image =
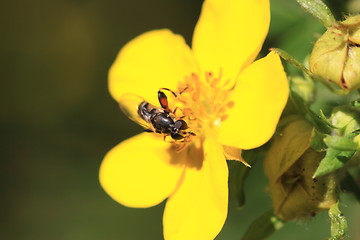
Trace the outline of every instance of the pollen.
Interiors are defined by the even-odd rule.
[[[209,131],[214,132],[221,124],[221,122],[226,120],[228,116],[227,114],[227,110],[234,107],[234,102],[229,100],[229,97],[234,85],[231,81],[225,81],[221,77],[221,73],[217,77],[211,72],[205,72],[202,76],[194,73],[184,77],[184,81],[180,82],[178,86],[178,91],[181,92],[177,100],[182,109],[184,115],[187,120],[189,127],[194,130],[197,134],[201,134],[206,131],[208,133]]]

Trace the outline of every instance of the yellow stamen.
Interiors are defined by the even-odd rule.
[[[197,136],[209,131],[216,132],[216,130],[220,125],[222,121],[226,120],[228,116],[226,113],[228,109],[233,107],[235,103],[233,101],[229,101],[229,94],[233,87],[228,87],[232,81],[222,81],[221,78],[221,70],[219,76],[217,77],[211,72],[205,72],[202,77],[194,73],[185,77],[183,82],[179,83],[178,88],[179,92],[184,91],[177,97],[178,105],[181,105],[181,109],[190,128]]]

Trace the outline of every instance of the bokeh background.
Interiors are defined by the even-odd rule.
[[[120,48],[135,36],[152,29],[167,28],[183,35],[190,44],[193,28],[199,15],[202,0],[14,0],[0,2],[0,64],[1,92],[0,96],[1,164],[0,184],[1,188],[0,239],[9,240],[27,239],[44,240],[109,240],[162,239],[162,228],[161,221],[164,204],[148,209],[132,209],[121,206],[105,194],[98,182],[98,170],[104,154],[119,142],[140,132],[140,128],[125,117],[114,100],[109,95],[107,87],[107,73]],[[298,59],[303,60],[310,51],[315,39],[325,30],[318,22],[299,7],[294,0],[272,0],[272,21],[269,35],[263,49],[263,55],[269,47],[283,48]],[[229,218],[217,239],[239,239],[251,222],[272,206],[266,190],[266,179],[262,171],[262,162],[254,164],[246,183],[247,203],[240,211],[231,197]],[[329,235],[329,220],[324,212],[314,219],[289,223],[269,239],[326,239]],[[349,239],[360,239],[358,224],[360,220],[360,208],[351,195],[345,195],[342,207],[350,222]],[[348,3],[353,2],[352,9],[360,1],[329,0],[329,4],[338,18],[348,10]]]

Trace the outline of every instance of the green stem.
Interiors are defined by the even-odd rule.
[[[300,5],[300,6],[315,17],[320,20],[325,27],[331,27],[336,21],[332,13],[328,7],[320,0],[296,0]]]

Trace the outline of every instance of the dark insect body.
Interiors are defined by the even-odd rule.
[[[185,116],[178,116],[177,111],[183,112],[178,106],[173,110],[170,109],[166,95],[163,91],[165,90],[170,92],[176,97],[182,94],[187,88],[180,92],[176,93],[169,89],[165,88],[161,88],[158,92],[158,100],[161,107],[154,106],[137,95],[129,94],[124,94],[121,98],[120,108],[129,118],[145,128],[145,131],[158,133],[164,135],[164,140],[168,142],[189,142],[191,137],[192,136],[196,136],[196,134],[189,130],[188,124],[184,121]],[[171,137],[173,139],[167,139]]]
[[[150,125],[150,129],[149,127],[146,131],[159,133],[165,135],[164,139],[166,139],[166,136],[171,136],[172,139],[176,141],[188,141],[190,136],[195,136],[196,134],[190,131],[186,131],[188,127],[187,123],[182,119],[184,116],[179,119],[175,116],[175,111],[180,108],[176,108],[173,112],[169,107],[167,97],[163,91],[160,90],[165,90],[170,92],[176,97],[184,92],[187,89],[185,89],[179,93],[176,93],[169,89],[165,88],[161,88],[158,92],[158,98],[161,108],[156,107],[153,105],[145,101],[141,102],[138,107],[138,115],[146,122]]]
[[[148,129],[148,131],[155,132],[171,136],[175,140],[182,140],[188,133],[184,130],[188,129],[187,123],[183,120],[177,120],[176,116],[171,112],[168,111],[163,108],[158,108],[147,102],[143,100],[140,104],[138,108],[138,113],[141,118],[145,121],[149,123],[152,128]]]

